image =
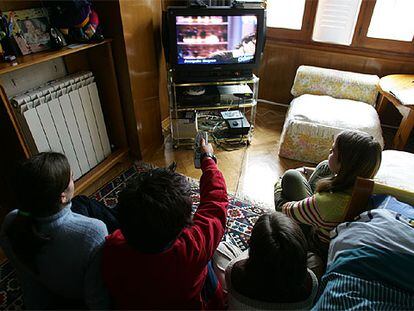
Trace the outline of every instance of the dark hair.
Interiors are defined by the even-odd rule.
[[[18,167],[14,182],[14,186],[19,205],[19,211],[8,229],[6,233],[11,243],[13,250],[21,261],[32,267],[33,258],[39,250],[49,239],[48,237],[40,234],[37,230],[32,217],[43,217],[52,215],[58,212],[61,208],[60,199],[61,193],[65,191],[69,184],[71,176],[70,166],[66,158],[63,154],[51,152],[44,152],[36,155],[25,161]]]
[[[338,160],[340,164],[340,168],[338,173],[335,176],[323,179],[318,182],[316,192],[327,191],[339,191],[348,189],[353,187],[357,177],[368,178],[373,178],[377,173],[381,163],[382,155],[382,148],[378,141],[372,136],[362,132],[359,132],[346,130],[338,134],[335,141],[338,152]]]
[[[274,212],[260,216],[253,228],[250,240],[249,256],[244,265],[244,273],[243,282],[246,286],[247,296],[264,301],[269,301],[269,297],[282,297],[288,301],[292,297],[304,296],[305,287],[305,283],[307,276],[307,265],[306,267],[308,245],[305,237],[301,229],[296,222],[280,212]]]
[[[184,227],[191,224],[191,215],[192,201],[190,195],[190,185],[186,177],[175,172],[169,168],[157,168],[139,174],[119,195],[119,219],[121,230],[129,244],[141,251],[148,252],[156,252],[160,251],[167,246],[169,242],[175,240]]]

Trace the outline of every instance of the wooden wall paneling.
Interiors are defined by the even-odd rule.
[[[167,77],[167,67],[165,59],[164,51],[163,51],[159,62],[159,66],[160,80],[159,89],[160,107],[161,121],[164,121],[169,118],[169,100],[168,96]],[[187,0],[161,0],[161,6],[160,8],[161,12],[166,10],[170,6],[187,6]]]
[[[160,58],[159,75],[159,92],[160,110],[161,122],[169,117],[169,100],[168,96],[167,77],[167,73],[166,64],[164,56],[163,52]]]
[[[160,114],[160,118],[161,122],[169,116],[169,108],[167,82],[167,70],[166,65],[165,56],[162,43],[162,14],[165,5],[165,1],[161,1],[158,8],[156,7],[154,11],[154,36],[156,39],[156,47],[158,51],[158,58],[159,86],[159,96]]]
[[[163,46],[161,46],[161,52],[159,60],[159,90],[160,108],[161,122],[169,118],[169,103],[168,92],[167,71],[166,56],[163,49]],[[162,13],[164,11],[171,5],[171,1],[167,0],[162,0],[161,3],[160,12],[161,16],[160,25],[161,39],[162,37],[162,30],[163,26]]]
[[[98,13],[100,18],[100,22],[103,27],[104,36],[113,39],[112,44],[113,55],[115,62],[115,66],[122,105],[126,131],[131,155],[136,158],[140,159],[142,158],[138,134],[137,123],[135,117],[135,113],[134,100],[132,95],[131,84],[127,59],[126,48],[124,37],[119,1],[112,1],[98,0],[94,2],[94,6]]]
[[[261,66],[259,70],[260,83],[259,92],[259,98],[273,101],[281,103],[289,103],[292,98],[290,91],[299,60],[294,60],[298,58],[298,51],[292,50],[283,50],[277,46],[266,44],[264,52],[264,55]]]
[[[143,117],[140,122],[142,136],[146,146],[148,146],[147,149],[142,150],[144,156],[150,156],[154,150],[154,148],[158,148],[162,143],[161,123],[160,114],[160,105],[159,98],[149,98],[144,100],[139,103],[142,109],[146,110],[146,117]],[[151,142],[152,136],[153,138],[155,133],[151,132],[154,125],[154,121],[156,126],[160,128],[160,137],[156,136],[157,142]]]
[[[292,100],[292,96],[290,92],[294,79],[297,68],[301,65],[308,65],[357,72],[375,74],[381,77],[389,74],[400,73],[414,73],[414,59],[406,57],[402,57],[371,54],[371,56],[346,53],[342,53],[336,50],[335,51],[325,50],[307,45],[281,43],[268,40],[266,45],[262,62],[259,72],[261,80],[261,84],[259,92],[259,97],[264,99],[287,104]]]
[[[162,137],[159,98],[159,88],[158,55],[160,54],[159,47],[155,42],[154,31],[159,20],[154,14],[159,14],[161,9],[159,0],[157,1],[120,1],[120,12],[122,17],[122,21],[132,94],[140,144],[142,155],[148,154],[154,150],[162,144]]]
[[[162,9],[165,10],[170,6],[186,6],[188,1],[186,0],[162,0]]]

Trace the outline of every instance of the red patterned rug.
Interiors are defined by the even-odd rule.
[[[259,205],[244,198],[242,199],[229,193],[229,201],[227,225],[227,230],[223,239],[239,247],[244,251],[248,246],[248,242],[252,228],[257,219],[265,210],[262,205]],[[22,295],[15,271],[9,262],[7,261],[0,265],[0,310],[21,310],[23,305],[22,299]],[[100,189],[91,197],[106,204],[107,206],[112,207],[116,205],[119,192],[124,188],[128,180],[136,175],[140,172],[148,170],[151,167],[147,164],[143,163],[133,166]],[[191,195],[193,199],[193,211],[197,209],[199,202],[199,192],[198,181],[188,178],[192,185]]]

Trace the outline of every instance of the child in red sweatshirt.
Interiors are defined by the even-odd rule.
[[[191,207],[190,186],[186,177],[167,169],[155,169],[139,175],[119,196],[119,219],[121,228],[106,238],[103,256],[103,274],[105,283],[117,309],[220,309],[224,306],[222,288],[213,271],[210,261],[224,233],[226,222],[226,211],[228,203],[226,185],[222,174],[217,168],[211,145],[206,145],[202,140],[202,174],[200,182],[200,204],[195,214],[191,218]]]

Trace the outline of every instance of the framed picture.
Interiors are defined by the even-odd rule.
[[[49,49],[51,48],[49,31],[50,27],[47,10],[43,8],[22,10],[8,13],[9,16],[12,15],[13,23],[13,36],[22,54],[25,55]]]

